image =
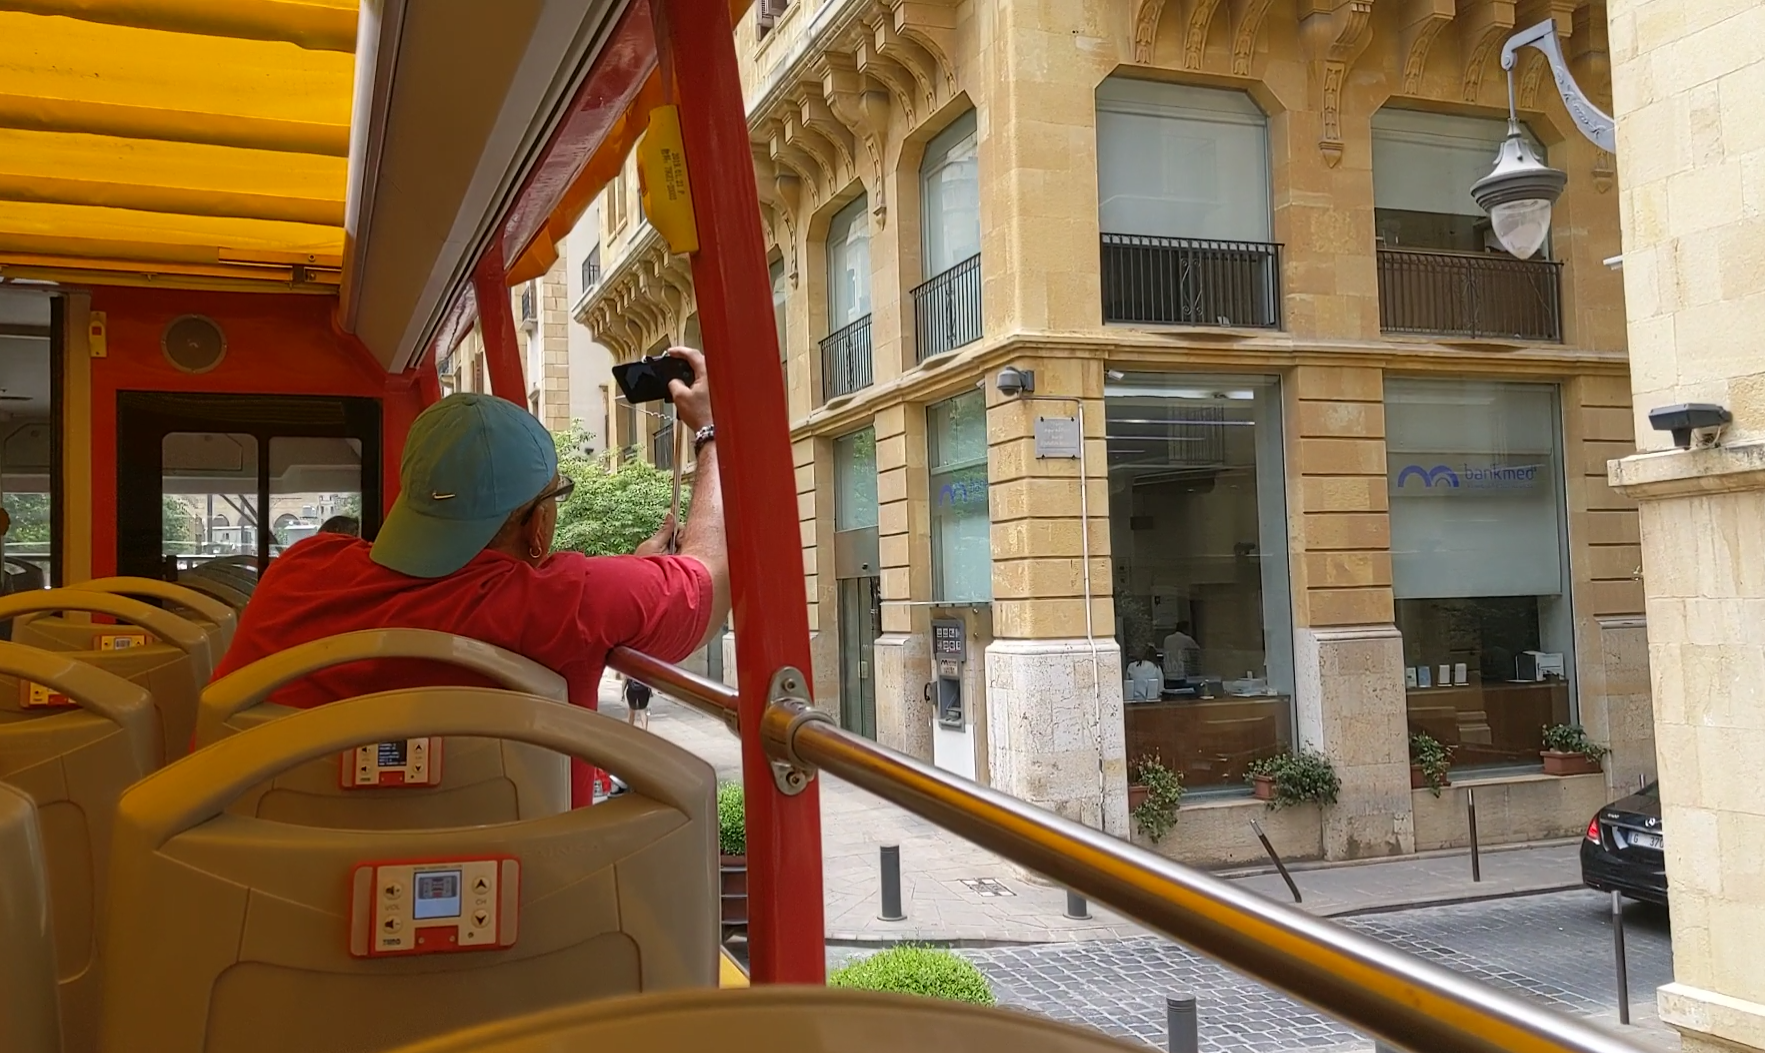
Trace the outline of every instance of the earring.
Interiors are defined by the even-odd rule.
[[[545,553],[538,545],[531,545],[529,551],[529,555],[531,559],[538,560],[544,557]]]

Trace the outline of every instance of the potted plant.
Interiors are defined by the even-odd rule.
[[[1541,755],[1546,775],[1561,776],[1598,773],[1601,769],[1601,759],[1610,752],[1608,748],[1590,741],[1582,727],[1575,724],[1559,724],[1544,727],[1542,737],[1543,748]]]
[[[1435,797],[1441,796],[1441,789],[1451,784],[1448,776],[1453,748],[1441,743],[1426,732],[1418,732],[1411,735],[1409,743],[1412,789],[1428,788]]]
[[[747,923],[746,838],[743,787],[739,782],[723,782],[717,787],[716,798],[720,860],[720,891],[722,932],[726,940],[733,931],[745,931]]]
[[[1256,798],[1266,801],[1271,810],[1315,801],[1321,804],[1335,804],[1340,790],[1340,780],[1328,758],[1318,751],[1304,750],[1297,752],[1285,752],[1256,761],[1249,768],[1246,779],[1253,786]]]
[[[849,963],[833,971],[828,977],[828,986],[916,995],[985,1006],[995,1005],[995,998],[985,977],[973,963],[947,949],[902,944]]]
[[[1144,787],[1145,795],[1138,805],[1131,808],[1130,814],[1136,826],[1153,841],[1157,842],[1176,824],[1183,788],[1180,774],[1166,767],[1159,758],[1142,758],[1130,774],[1130,784]]]
[[[1149,788],[1140,779],[1140,775],[1143,764],[1143,760],[1134,760],[1129,765],[1128,806],[1131,813],[1140,807],[1149,796]]]

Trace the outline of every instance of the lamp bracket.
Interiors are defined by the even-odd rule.
[[[1513,94],[1513,74],[1518,51],[1527,46],[1536,47],[1544,54],[1549,64],[1560,95],[1570,116],[1583,135],[1601,149],[1616,154],[1614,118],[1597,107],[1581,89],[1572,76],[1561,49],[1554,20],[1548,19],[1509,37],[1502,50],[1501,64],[1508,76],[1511,113]]]

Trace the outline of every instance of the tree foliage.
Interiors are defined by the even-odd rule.
[[[173,496],[167,495],[162,498],[162,538],[164,542],[179,543],[195,542],[197,535],[197,520],[195,515],[184,502]]]
[[[5,538],[10,542],[21,543],[40,542],[45,543],[51,541],[51,518],[50,497],[47,493],[5,493],[3,504],[12,524]]]
[[[574,481],[574,493],[559,510],[553,550],[581,552],[590,556],[628,554],[658,530],[672,503],[672,474],[632,461],[615,467],[589,451],[590,434],[575,425],[570,430],[555,434],[560,472]],[[684,520],[688,504],[688,493],[683,488],[681,513]]]

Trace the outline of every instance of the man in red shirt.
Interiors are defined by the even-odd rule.
[[[476,392],[451,395],[420,414],[409,430],[400,471],[401,491],[375,541],[323,533],[293,545],[267,568],[240,619],[232,644],[216,670],[216,678],[289,647],[340,633],[377,628],[422,628],[471,637],[526,656],[565,677],[572,703],[595,709],[606,657],[613,647],[626,645],[665,661],[679,662],[707,641],[729,612],[729,589],[722,503],[703,359],[699,352],[677,348],[668,352],[691,362],[696,380],[690,388],[674,381],[670,389],[678,421],[692,433],[697,457],[692,512],[675,555],[663,555],[676,526],[670,520],[632,556],[594,558],[551,551],[558,506],[570,495],[574,483],[558,474],[553,437],[522,406]],[[331,667],[282,687],[269,700],[298,709],[397,687],[491,683],[474,674],[439,663],[390,658]],[[578,808],[592,800],[591,768],[573,765],[573,802]]]

